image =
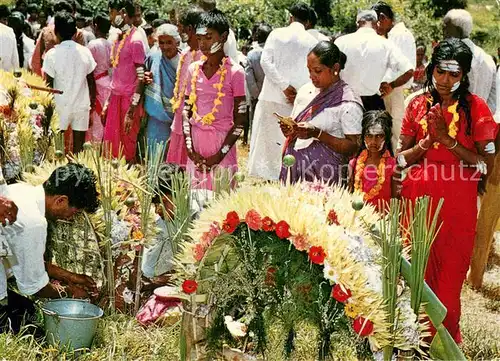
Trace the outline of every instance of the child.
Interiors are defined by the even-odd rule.
[[[67,12],[63,11],[56,14],[55,19],[55,33],[60,43],[48,51],[43,62],[43,71],[50,86],[62,90],[63,94],[55,95],[56,107],[60,121],[59,127],[61,131],[66,131],[70,125],[73,130],[73,153],[79,152],[82,148],[89,125],[89,118],[90,110],[94,108],[96,96],[95,83],[93,72],[96,65],[91,53],[88,49],[71,40],[77,31],[75,19]]]
[[[357,156],[350,161],[349,166],[349,183],[351,190],[361,191],[364,195],[364,200],[369,203],[375,206],[379,211],[383,210],[383,203],[389,202],[391,198],[397,197],[397,180],[394,176],[396,164],[391,142],[392,132],[392,119],[389,113],[385,111],[369,111],[364,114],[362,125],[362,142],[360,151]]]
[[[91,53],[97,65],[94,72],[94,79],[95,77],[97,95],[95,109],[91,115],[91,125],[86,137],[87,141],[93,141],[98,142],[102,141],[104,128],[101,116],[104,105],[110,94],[110,90],[111,79],[109,75],[109,69],[111,68],[110,57],[112,47],[111,43],[107,40],[108,35],[111,24],[107,15],[103,14],[99,14],[94,19],[94,26],[97,39],[90,41],[87,46]]]
[[[215,168],[220,167],[234,174],[237,169],[237,160],[235,143],[242,132],[247,110],[245,99],[245,74],[242,67],[233,63],[231,59],[224,54],[224,46],[229,33],[229,22],[223,13],[216,9],[202,14],[196,29],[199,47],[206,59],[195,63],[190,66],[188,73],[186,94],[186,102],[183,115],[183,130],[187,152],[189,159],[186,167],[194,182],[194,187],[213,190]]]

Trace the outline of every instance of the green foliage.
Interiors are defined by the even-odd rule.
[[[437,17],[441,17],[445,15],[449,10],[454,9],[466,8],[467,6],[467,0],[432,0],[432,4],[435,10],[434,11],[434,16]]]
[[[248,333],[253,333],[252,341],[254,352],[262,354],[267,350],[269,326],[277,323],[282,324],[286,333],[284,343],[284,354],[289,356],[294,348],[296,326],[302,322],[314,325],[318,331],[318,358],[323,361],[329,355],[332,334],[338,331],[350,329],[349,322],[343,311],[343,305],[334,300],[331,296],[332,287],[324,280],[322,266],[311,264],[306,253],[298,251],[287,242],[280,239],[275,235],[261,231],[252,231],[243,223],[235,231],[232,236],[223,235],[222,242],[219,237],[209,249],[201,266],[198,281],[200,289],[208,293],[210,299],[216,299],[212,325],[207,330],[207,346],[213,351],[220,350],[223,343],[242,346],[240,340],[235,340],[229,333],[224,322],[224,317],[229,316],[248,325]]]

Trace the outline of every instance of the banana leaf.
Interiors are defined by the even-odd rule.
[[[432,360],[467,360],[465,356],[442,323],[444,320],[447,312],[446,308],[426,283],[425,282],[423,293],[423,301],[426,313],[437,331],[437,332],[432,341],[429,352]],[[402,256],[401,272],[403,276],[408,283],[410,288],[412,287],[411,280],[411,264]]]

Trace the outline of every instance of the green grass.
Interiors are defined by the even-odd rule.
[[[500,47],[500,7],[495,0],[469,0],[468,8],[467,9],[473,17],[474,23],[472,38],[490,54],[497,56],[497,48]]]

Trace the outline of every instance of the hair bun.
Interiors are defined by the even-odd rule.
[[[347,57],[346,54],[339,50],[339,59],[340,69],[343,70],[347,61]]]

